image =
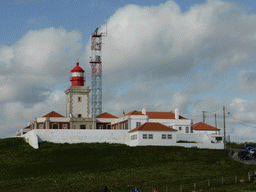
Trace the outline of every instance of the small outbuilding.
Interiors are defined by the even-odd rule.
[[[128,132],[129,134],[129,138],[130,146],[143,146],[147,145],[166,146],[170,146],[176,143],[176,134],[177,130],[174,129],[157,122],[147,122]]]

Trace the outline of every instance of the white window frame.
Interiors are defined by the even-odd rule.
[[[167,137],[168,139],[172,139],[172,134],[168,134]]]
[[[136,127],[139,127],[141,124],[141,122],[136,122]]]
[[[148,137],[149,139],[153,139],[153,134],[149,134]]]
[[[162,134],[162,139],[166,139],[166,134]]]
[[[186,127],[186,133],[189,133],[189,127]]]
[[[142,137],[143,139],[147,139],[147,134],[143,134]]]

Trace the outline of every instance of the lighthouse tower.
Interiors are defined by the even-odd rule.
[[[80,67],[78,62],[77,62],[75,67],[71,70],[71,76],[70,80],[71,82],[71,86],[69,86],[65,92],[66,94],[66,117],[70,117],[71,121],[70,121],[72,125],[71,129],[92,129],[92,119],[90,113],[90,102],[89,95],[90,91],[89,86],[85,86],[85,83],[84,70]]]

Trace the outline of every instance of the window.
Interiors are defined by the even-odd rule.
[[[137,138],[137,133],[136,135],[132,135],[131,138],[131,140],[136,140]]]
[[[78,118],[81,118],[83,116],[80,114],[78,114]]]
[[[182,127],[179,127],[180,132],[182,129]]]
[[[186,133],[189,133],[189,127],[186,127]]]
[[[92,129],[92,125],[90,125],[90,129]]]
[[[86,125],[80,125],[80,129],[86,129]]]
[[[52,125],[52,129],[59,129],[59,125],[55,123],[55,124]]]
[[[78,97],[78,102],[82,102],[82,98],[80,97]]]
[[[141,122],[136,122],[136,127],[139,127],[141,124]]]
[[[190,132],[193,133],[193,127],[191,125],[190,130]]]
[[[147,139],[147,134],[143,134],[143,139]]]
[[[172,139],[172,134],[168,134],[168,139]]]
[[[149,134],[149,139],[153,139],[153,134]]]
[[[76,125],[74,125],[74,129],[76,129]]]
[[[62,129],[67,129],[67,124],[63,124],[62,127]]]
[[[166,139],[166,134],[162,134],[162,139]]]
[[[107,125],[107,129],[111,129],[111,125]]]

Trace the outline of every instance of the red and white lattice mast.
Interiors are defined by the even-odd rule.
[[[93,34],[91,36],[91,60],[90,62],[92,70],[92,115],[93,119],[102,113],[102,61],[101,57],[102,41],[102,37],[103,37],[107,36],[107,32],[105,33],[98,33],[98,27]]]

